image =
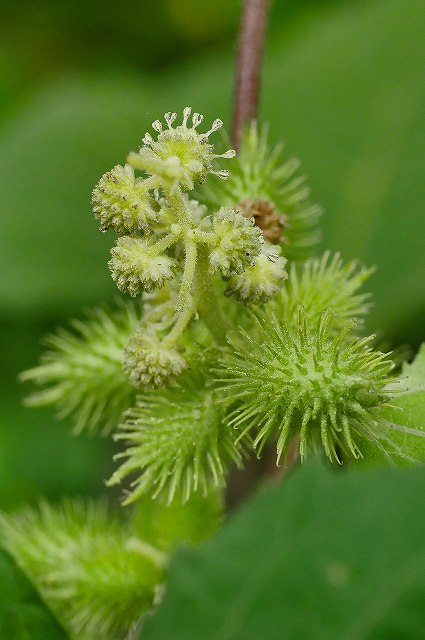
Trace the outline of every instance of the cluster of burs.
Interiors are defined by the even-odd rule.
[[[246,130],[238,156],[233,150],[216,153],[209,137],[223,125],[219,119],[205,132],[201,132],[202,116],[185,107],[181,121],[174,112],[153,123],[154,136],[146,132],[140,151],[130,153],[126,162],[106,172],[92,192],[93,211],[102,231],[117,235],[108,266],[118,289],[134,298],[91,311],[85,321],[74,321],[71,328],[51,335],[40,365],[21,375],[40,387],[26,401],[32,405],[54,405],[62,416],[73,416],[76,433],[85,430],[111,433],[122,449],[116,456],[117,468],[107,484],[125,483],[124,504],[138,502],[130,519],[117,524],[104,506],[71,502],[54,509],[46,504],[0,520],[1,540],[24,568],[73,638],[116,638],[128,631],[144,610],[157,600],[168,552],[176,540],[198,541],[213,529],[220,516],[223,490],[231,467],[242,467],[249,454],[275,450],[277,463],[284,463],[289,449],[298,449],[302,461],[312,450],[336,464],[360,459],[373,449],[388,457],[404,455],[392,436],[393,428],[379,412],[395,391],[391,359],[374,348],[374,336],[363,336],[363,319],[369,308],[368,295],[358,291],[372,271],[354,262],[344,263],[337,253],[311,257],[319,237],[320,208],[312,202],[296,160],[282,160],[282,147],[269,147],[266,129],[259,130],[254,123]],[[220,167],[226,159],[229,172]]]
[[[136,472],[125,498],[127,504],[145,493],[185,502],[193,492],[207,493],[211,487],[224,486],[230,465],[241,466],[249,450],[260,453],[265,443],[276,443],[278,463],[283,460],[291,442],[297,442],[302,460],[313,449],[321,449],[332,462],[361,457],[364,440],[388,450],[388,430],[382,429],[374,410],[387,400],[392,361],[371,347],[372,337],[358,338],[368,306],[368,296],[357,291],[371,271],[354,263],[344,264],[338,255],[308,256],[318,241],[319,207],[310,201],[309,190],[295,160],[281,161],[281,147],[269,148],[266,129],[260,132],[254,124],[246,131],[238,158],[234,150],[216,153],[210,138],[223,124],[217,119],[206,133],[199,132],[204,117],[185,108],[180,122],[176,113],[165,113],[165,124],[156,119],[152,126],[156,136],[146,133],[139,151],[130,153],[125,165],[117,165],[102,177],[92,193],[93,211],[102,231],[112,231],[117,237],[108,265],[118,288],[138,301],[121,303],[115,310],[96,309],[87,323],[77,322],[73,333],[62,332],[49,338],[52,349],[45,355],[41,366],[23,374],[45,387],[29,398],[30,403],[56,402],[63,414],[73,413],[77,430],[101,427],[127,446],[117,457],[122,462],[108,483],[115,484]],[[221,168],[222,159],[231,159],[229,171]]]

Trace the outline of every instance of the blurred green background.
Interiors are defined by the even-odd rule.
[[[116,293],[106,265],[113,237],[100,234],[90,211],[90,191],[101,175],[137,147],[153,119],[190,104],[210,120],[219,116],[230,126],[233,67],[240,6],[239,0],[171,0],[112,2],[2,0],[0,7],[0,319],[1,330],[0,507],[8,509],[41,493],[54,498],[64,494],[104,492],[103,480],[110,474],[112,444],[107,440],[69,437],[69,421],[57,423],[50,411],[24,409],[19,402],[25,390],[16,383],[17,372],[34,365],[41,351],[39,338],[71,317],[81,316],[82,309],[113,298]],[[380,332],[394,344],[406,343],[415,348],[424,336],[425,284],[424,250],[425,150],[425,3],[421,0],[275,0],[272,7],[264,73],[261,117],[270,123],[272,138],[286,140],[288,153],[300,157],[316,198],[324,207],[322,247],[341,251],[344,258],[357,257],[379,268],[369,285],[376,298],[368,329]]]

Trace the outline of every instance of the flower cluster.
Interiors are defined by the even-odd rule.
[[[164,347],[155,335],[151,336],[145,334],[138,330],[132,334],[125,347],[123,355],[123,366],[124,370],[127,374],[132,385],[137,388],[155,388],[161,386],[167,381],[181,374],[188,365],[185,360],[176,349]]]
[[[241,273],[233,276],[229,281],[228,294],[235,293],[237,298],[242,302],[255,304],[266,303],[280,292],[283,283],[287,276],[285,269],[286,259],[280,255],[280,247],[276,247],[271,245],[265,245],[261,253],[255,257],[253,264]]]
[[[150,225],[158,220],[158,212],[155,201],[151,192],[153,184],[148,181],[135,177],[134,169],[128,163],[124,166],[117,165],[103,176],[93,191],[92,196],[93,211],[96,217],[100,222],[102,232],[112,228],[116,233],[121,234],[129,233],[141,230],[147,232]]]
[[[171,382],[186,366],[179,343],[192,318],[199,318],[217,338],[217,325],[224,337],[226,320],[220,307],[225,303],[216,299],[214,274],[218,273],[229,282],[227,293],[235,292],[237,299],[245,304],[265,303],[277,295],[286,276],[284,259],[278,247],[272,251],[262,236],[266,226],[276,224],[276,214],[267,210],[265,217],[260,215],[264,207],[254,206],[251,216],[246,206],[219,207],[217,211],[208,212],[206,206],[189,197],[188,192],[205,180],[208,174],[222,178],[228,178],[228,171],[213,168],[215,160],[235,157],[234,149],[218,155],[208,137],[222,126],[221,120],[215,120],[209,130],[203,133],[197,131],[204,117],[185,107],[181,124],[176,125],[177,113],[165,113],[165,127],[158,119],[152,125],[157,137],[146,132],[139,152],[131,152],[124,167],[118,165],[104,175],[93,192],[93,211],[103,230],[112,229],[119,235],[108,264],[118,288],[134,297],[159,290],[167,283],[178,293],[173,315],[168,308],[168,317],[161,333],[151,331],[146,323],[128,341],[124,354],[123,365],[132,385],[138,388],[155,387]],[[144,173],[136,178],[135,169]],[[211,299],[206,300],[206,291]]]

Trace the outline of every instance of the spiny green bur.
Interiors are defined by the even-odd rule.
[[[108,267],[119,289],[141,300],[141,316],[127,303],[116,312],[96,312],[88,322],[75,324],[76,334],[62,331],[52,338],[41,365],[21,376],[45,387],[27,400],[32,404],[55,404],[62,414],[75,416],[77,429],[116,429],[115,438],[126,448],[115,457],[121,463],[108,484],[118,483],[133,476],[124,498],[125,505],[146,494],[170,503],[176,500],[185,504],[193,494],[204,495],[225,485],[230,465],[241,466],[247,451],[253,447],[259,454],[267,441],[277,442],[277,461],[282,461],[291,442],[297,440],[302,460],[310,449],[321,449],[332,463],[362,457],[360,442],[372,441],[385,452],[394,450],[393,424],[386,424],[379,409],[396,394],[390,357],[373,349],[373,337],[361,337],[363,322],[369,308],[368,295],[358,290],[373,271],[354,262],[344,264],[339,254],[307,257],[319,237],[317,225],[321,209],[311,201],[305,178],[298,174],[298,160],[281,160],[282,146],[270,147],[266,130],[252,124],[245,133],[238,158],[233,150],[216,153],[210,138],[223,124],[217,119],[207,131],[200,131],[203,117],[185,107],[181,122],[175,113],[165,113],[165,125],[158,120],[153,123],[154,136],[146,132],[139,151],[130,153],[124,166],[117,165],[102,177],[93,192],[93,211],[103,231],[112,230],[118,235]],[[234,158],[230,171],[221,168],[220,162]]]
[[[182,381],[182,385],[166,390],[161,394],[141,396],[131,410],[127,412],[126,419],[115,436],[116,440],[125,442],[128,451],[118,455],[117,459],[126,458],[124,462],[111,478],[108,484],[116,484],[129,475],[136,474],[136,479],[132,481],[131,489],[125,501],[126,505],[147,492],[155,498],[162,495],[169,504],[177,497],[185,504],[193,492],[206,495],[216,487],[224,487],[228,467],[231,462],[241,468],[245,447],[237,433],[225,424],[223,408],[219,404],[215,390],[203,385],[199,375],[188,374]]]
[[[259,316],[256,342],[245,332],[235,346],[235,353],[223,356],[221,373],[222,390],[230,405],[236,405],[227,415],[228,425],[242,429],[242,435],[253,429],[257,432],[253,445],[261,451],[267,439],[272,436],[277,437],[277,461],[279,462],[293,434],[299,434],[301,459],[305,458],[308,449],[321,443],[329,460],[340,462],[338,450],[356,459],[362,454],[356,443],[356,433],[375,440],[374,427],[375,420],[373,409],[380,406],[391,393],[386,390],[388,375],[394,365],[385,355],[368,348],[371,337],[360,340],[345,340],[348,329],[340,331],[333,337],[329,336],[332,323],[332,312],[325,312],[320,318],[317,328],[310,326],[304,311],[301,308],[295,330],[291,322],[276,318],[273,314]]]
[[[72,416],[75,425],[74,432],[79,433],[83,430],[95,431],[100,429],[105,435],[116,427],[122,413],[134,401],[135,389],[131,387],[122,368],[122,353],[130,334],[135,330],[140,320],[140,308],[120,302],[113,308],[98,308],[89,312],[85,321],[76,320],[72,321],[72,330],[60,329],[55,333],[45,338],[44,343],[49,349],[42,356],[40,365],[24,372],[19,376],[22,381],[30,381],[43,388],[26,398],[25,403],[29,406],[56,406],[60,418]]]
[[[0,541],[38,588],[43,598],[68,632],[72,640],[115,640],[127,635],[131,627],[154,603],[160,592],[165,576],[166,556],[160,551],[136,537],[133,532],[109,512],[105,503],[68,501],[55,508],[42,501],[37,509],[26,507],[12,515],[0,514]]]

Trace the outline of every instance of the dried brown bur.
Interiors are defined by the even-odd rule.
[[[235,208],[241,211],[245,218],[253,219],[256,225],[260,228],[265,239],[272,244],[276,244],[287,241],[282,233],[287,226],[287,216],[281,212],[277,211],[273,202],[267,200],[257,199],[247,199],[238,203]]]

